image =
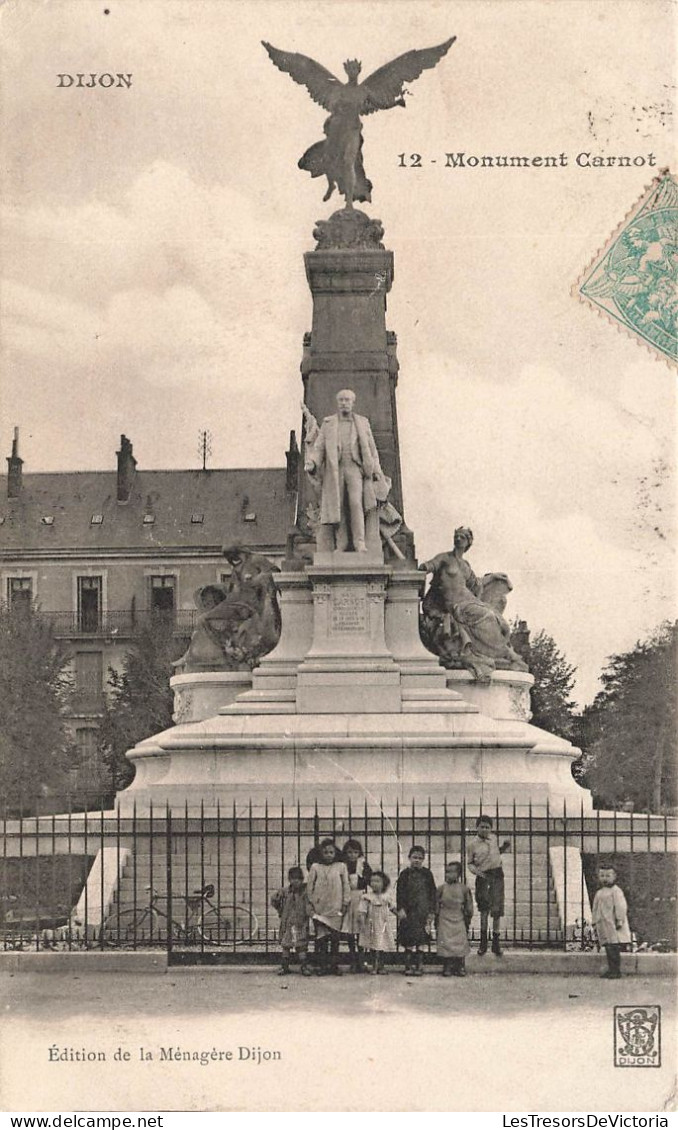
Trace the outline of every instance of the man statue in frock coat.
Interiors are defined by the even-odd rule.
[[[366,552],[365,529],[365,515],[376,508],[378,499],[384,488],[384,476],[380,466],[379,457],[368,418],[354,413],[355,393],[345,388],[337,394],[337,413],[324,419],[312,446],[307,451],[305,470],[320,486],[320,524],[333,529],[337,551],[348,551],[351,545],[355,552]]]

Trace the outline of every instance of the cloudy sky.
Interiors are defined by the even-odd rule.
[[[288,0],[7,0],[2,9],[4,127],[1,442],[8,454],[13,425],[20,425],[25,471],[113,468],[121,431],[132,437],[140,468],[196,467],[199,428],[212,431],[213,467],[280,466],[290,429],[299,427],[301,341],[312,311],[302,261],[316,219],[331,213],[320,184],[295,168],[302,151],[322,136],[323,110],[270,63],[259,40],[311,55],[337,74],[349,56],[363,59],[363,76],[404,51],[458,37],[447,58],[414,84],[406,108],[370,116],[365,123],[365,165],[375,187],[369,213],[382,219],[396,264],[387,322],[399,338],[399,412],[406,511],[421,559],[450,546],[454,526],[469,523],[476,533],[471,558],[475,571],[505,570],[515,585],[508,610],[549,631],[578,671],[577,699],[590,701],[607,655],[627,648],[674,611],[672,521],[676,373],[571,296],[571,287],[662,166],[673,165],[671,103],[675,34],[671,5],[660,0],[503,0],[360,2]],[[445,169],[449,151],[471,154],[569,155],[567,169]],[[57,89],[57,73],[133,73],[132,89]],[[657,167],[577,169],[579,152],[654,157]],[[398,154],[422,153],[422,169],[400,168]]]

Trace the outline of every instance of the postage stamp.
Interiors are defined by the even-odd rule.
[[[572,292],[672,365],[678,364],[678,180],[667,171],[663,171],[624,220],[575,285]]]
[[[661,1007],[657,1005],[620,1005],[614,1007],[614,1067],[661,1067]]]

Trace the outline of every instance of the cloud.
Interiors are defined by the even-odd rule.
[[[521,614],[535,631],[543,627],[580,669],[579,694],[584,702],[595,693],[597,677],[610,650],[628,648],[652,626],[673,613],[675,589],[673,555],[668,541],[663,542],[636,504],[642,496],[639,485],[662,452],[662,443],[655,431],[622,404],[581,391],[554,368],[525,365],[512,385],[485,380],[437,354],[428,354],[423,366],[426,393],[418,396],[414,383],[402,383],[400,405],[406,511],[410,523],[415,521],[418,555],[424,559],[451,545],[453,528],[462,523],[472,526],[476,540],[470,555],[475,572],[507,571],[515,587],[509,601],[509,615]],[[669,472],[663,480],[650,477],[650,488],[668,493]]]
[[[3,219],[9,250],[7,261],[13,276],[3,286],[4,345],[17,405],[36,387],[38,361],[51,368],[53,381],[64,389],[80,388],[86,409],[93,380],[169,389],[203,404],[228,399],[228,408],[245,420],[249,403],[253,418],[267,410],[276,413],[278,457],[236,450],[251,428],[242,426],[227,448],[241,462],[280,462],[286,430],[285,401],[297,405],[280,345],[284,341],[288,351],[298,350],[306,319],[303,291],[281,295],[270,279],[289,279],[291,255],[285,228],[257,218],[255,206],[230,186],[205,186],[184,170],[158,160],[137,176],[117,208],[98,200],[70,207],[29,206],[5,209]],[[132,396],[128,405],[131,418],[143,403]]]
[[[404,458],[429,485],[448,482],[459,517],[470,521],[480,498],[494,498],[500,507],[508,485],[518,484],[534,501],[541,522],[551,516],[581,511],[590,513],[611,535],[623,540],[630,528],[619,520],[628,505],[628,490],[645,472],[662,449],[655,433],[612,400],[582,390],[557,370],[541,365],[524,365],[513,384],[485,379],[438,354],[428,354],[418,362],[426,380],[423,397],[413,383],[403,382],[400,391],[400,412],[407,423],[403,430]]]
[[[255,264],[260,265],[264,253],[278,258],[285,246],[285,229],[257,217],[249,200],[231,186],[207,186],[166,161],[155,161],[135,179],[116,207],[96,199],[72,206],[4,206],[1,216],[8,269],[15,281],[27,283],[40,279],[43,290],[93,306],[108,303],[111,293],[139,286],[159,292],[175,285],[193,285],[218,302],[226,298],[252,300],[259,279]]]

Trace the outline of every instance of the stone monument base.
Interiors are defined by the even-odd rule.
[[[277,574],[283,629],[278,645],[254,671],[183,674],[173,679],[178,725],[137,745],[128,755],[137,770],[133,784],[117,798],[121,812],[187,804],[190,809],[285,803],[311,808],[317,803],[382,804],[390,808],[428,800],[511,810],[558,808],[591,811],[590,795],[573,781],[569,766],[580,753],[573,745],[529,725],[530,674],[497,670],[488,684],[478,684],[468,672],[444,670],[419,639],[419,595],[425,579],[419,570],[396,568],[360,554],[320,554],[306,572]]]

